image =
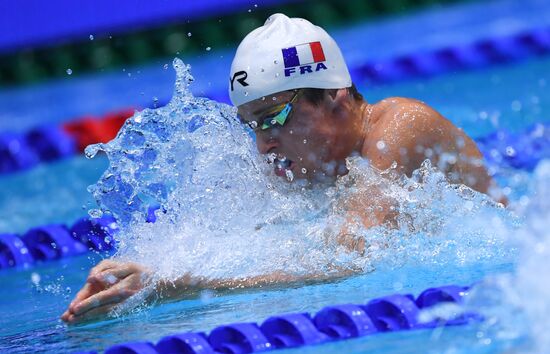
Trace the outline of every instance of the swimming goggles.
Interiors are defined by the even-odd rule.
[[[292,111],[294,102],[297,100],[300,92],[300,90],[296,90],[295,93],[288,103],[284,104],[280,104],[275,106],[271,108],[265,113],[263,113],[264,117],[258,120],[262,122],[260,126],[259,121],[250,121],[245,123],[253,130],[256,131],[259,129],[263,131],[274,127],[277,125],[284,126],[287,122]]]

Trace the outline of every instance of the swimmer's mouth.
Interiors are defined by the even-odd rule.
[[[288,171],[292,170],[295,164],[292,160],[289,159],[285,156],[278,156],[274,154],[271,154],[268,158],[268,163],[273,163],[274,165],[274,170],[276,175],[279,176],[285,177],[287,174],[286,170],[287,171]]]

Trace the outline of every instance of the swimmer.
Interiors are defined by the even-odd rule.
[[[447,176],[450,183],[463,184],[502,202],[506,201],[483,165],[481,154],[476,145],[464,132],[423,102],[407,98],[393,97],[369,104],[358,91],[353,83],[341,52],[334,40],[322,29],[303,19],[291,18],[281,14],[274,14],[264,24],[248,34],[238,47],[229,75],[229,94],[242,123],[254,131],[259,153],[272,155],[274,174],[290,180],[300,179],[308,182],[331,181],[347,173],[346,158],[352,156],[364,157],[378,171],[393,170],[395,174],[409,176],[427,159]],[[105,260],[92,269],[86,283],[61,317],[62,321],[73,324],[102,318],[132,295],[146,289],[145,300],[150,301],[160,298],[165,301],[194,296],[202,289],[223,289],[264,286],[273,284],[327,279],[323,274],[301,278],[280,273],[251,278],[227,280],[198,279],[187,273],[175,281],[157,281],[152,285],[153,273],[143,266],[135,263]],[[368,216],[360,207],[362,202],[351,200],[345,204],[351,218],[361,218],[365,228],[392,221],[391,201],[381,199],[376,202],[382,206]],[[363,252],[365,245],[346,238],[347,233],[343,230],[337,240],[354,251]]]

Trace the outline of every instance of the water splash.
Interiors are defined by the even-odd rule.
[[[370,168],[367,160],[356,158],[348,159],[349,174],[340,180],[338,187],[340,191],[339,199],[348,201],[360,196],[362,200],[361,209],[367,212],[374,212],[385,204],[391,209],[388,214],[397,216],[395,220],[382,226],[367,229],[359,227],[358,231],[366,241],[368,258],[379,268],[394,268],[406,265],[432,265],[442,267],[508,263],[514,260],[515,249],[509,244],[504,231],[517,228],[520,222],[507,210],[487,196],[462,185],[449,184],[445,177],[426,160],[419,169],[414,172],[411,178],[393,175],[393,169],[380,173]]]
[[[128,120],[112,142],[88,147],[85,152],[90,158],[101,151],[107,154],[111,164],[98,183],[90,188],[102,212],[112,213],[122,224],[118,257],[146,264],[165,277],[178,277],[185,273],[217,279],[254,276],[278,272],[290,274],[328,274],[346,270],[365,272],[378,268],[402,266],[406,264],[460,265],[509,260],[510,250],[499,236],[500,229],[513,228],[516,222],[508,213],[484,196],[465,187],[449,185],[443,176],[426,163],[411,179],[391,177],[393,171],[377,172],[362,158],[350,158],[348,162],[350,173],[331,185],[308,186],[296,179],[291,184],[276,176],[263,157],[259,155],[249,134],[237,121],[235,108],[203,98],[195,98],[188,89],[193,80],[188,67],[176,58],[174,65],[177,75],[173,99],[164,107],[138,112]],[[365,211],[377,211],[379,201],[387,201],[392,213],[400,216],[392,223],[370,228],[348,218],[348,201],[359,198]],[[337,239],[346,222],[354,244],[365,244],[364,250],[352,251]],[[147,208],[152,205],[161,205],[155,224],[144,222]]]
[[[546,353],[550,345],[550,340],[547,334],[547,329],[550,324],[550,274],[544,270],[550,268],[550,232],[548,227],[550,218],[550,160],[543,160],[535,169],[526,198],[527,202],[522,203],[524,209],[518,209],[523,221],[521,228],[504,232],[510,241],[516,244],[520,251],[519,259],[513,273],[489,277],[477,286],[469,302],[469,307],[476,311],[480,312],[487,318],[482,328],[483,337],[506,343],[519,343],[522,352]]]

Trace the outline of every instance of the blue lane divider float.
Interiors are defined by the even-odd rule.
[[[0,133],[0,174],[26,169],[36,164],[39,160],[38,156],[34,150],[30,147],[24,138],[17,134],[8,132]]]
[[[364,80],[377,83],[393,82],[418,77],[428,77],[444,73],[463,70],[484,68],[491,65],[523,60],[529,57],[538,56],[550,53],[550,28],[538,28],[530,31],[517,34],[512,36],[488,38],[479,40],[469,44],[463,45],[462,44],[440,48],[432,51],[417,52],[366,63],[355,67],[351,68],[352,76],[358,81]]]
[[[364,307],[367,314],[372,320],[377,330],[381,332],[392,331],[422,327],[417,321],[419,310],[412,295],[392,295],[372,300]]]
[[[33,167],[39,163],[52,161],[75,155],[81,152],[86,145],[99,142],[106,142],[113,138],[128,116],[133,115],[133,110],[126,109],[118,112],[106,114],[102,117],[81,117],[61,125],[44,125],[23,133],[4,132],[0,133],[0,175],[27,169]]]
[[[0,133],[0,174],[5,174],[27,169],[33,167],[42,161],[52,161],[77,154],[76,144],[76,140],[65,132],[59,127],[41,127],[32,130],[24,134],[9,133],[9,132]]]
[[[20,267],[30,267],[34,263],[34,259],[30,253],[29,249],[17,235],[13,234],[0,234],[0,269],[19,266]]]
[[[535,125],[520,133],[512,133],[502,130],[493,133],[485,137],[480,138],[476,140],[479,147],[484,156],[489,162],[499,166],[514,168],[519,169],[533,170],[541,159],[550,158],[550,125],[541,123]]]
[[[314,318],[315,325],[321,332],[325,333],[330,337],[334,339],[343,339],[357,337],[367,335],[376,332],[377,330],[371,318],[367,316],[365,311],[361,306],[352,304],[345,304],[334,306],[326,307],[316,314]]]
[[[27,246],[32,256],[35,260],[42,261],[52,260],[80,254],[87,252],[87,247],[82,243],[73,238],[66,225],[48,225],[37,227],[30,230],[22,236],[22,240]]]
[[[119,229],[118,223],[114,217],[107,215],[97,218],[82,217],[69,226],[61,224],[55,224],[39,226],[31,229],[21,236],[7,233],[0,233],[0,269],[16,267],[28,268],[42,261],[49,261],[82,254],[92,250],[100,252],[113,250],[116,246],[115,236]],[[147,209],[146,222],[156,222],[155,212],[160,207],[152,206]]]
[[[70,228],[65,225],[59,224],[46,225],[33,228],[21,236],[13,234],[0,234],[0,269],[16,267],[29,268],[41,261],[49,261],[66,257],[82,254],[89,250],[106,251],[113,249],[116,244],[114,237],[118,229],[115,219],[109,216],[96,219],[83,218],[76,221]]]
[[[479,316],[471,316],[460,315],[453,319],[441,319],[428,322],[420,322],[419,314],[424,309],[447,303],[461,304],[469,289],[468,287],[449,285],[424,290],[416,299],[411,295],[396,294],[370,300],[365,304],[345,304],[325,307],[312,316],[308,313],[295,313],[272,316],[259,325],[255,323],[234,323],[217,327],[208,335],[203,332],[194,332],[180,333],[164,337],[155,344],[148,341],[122,343],[106,349],[105,354],[172,354],[178,353],[191,354],[211,354],[220,353],[239,354],[252,353],[320,344],[335,341],[372,335],[377,333],[415,329],[427,329],[450,325],[462,325],[483,319]],[[85,353],[98,353],[93,350]]]

